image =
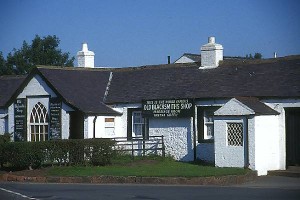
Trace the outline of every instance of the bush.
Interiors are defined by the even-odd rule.
[[[97,165],[101,165],[101,166],[110,164],[112,159],[114,155],[114,151],[112,147],[115,145],[114,141],[107,139],[75,139],[73,140],[57,140],[41,142],[10,142],[2,145],[3,149],[3,160],[10,165],[15,169],[38,168],[44,164],[53,165],[57,164],[62,165],[84,165],[88,164]]]
[[[4,157],[5,151],[5,147],[4,147],[10,140],[11,135],[8,133],[3,134],[5,135],[0,135],[0,164],[2,168],[3,166],[3,164],[7,161],[5,155]]]

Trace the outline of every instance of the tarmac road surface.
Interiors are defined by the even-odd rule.
[[[300,178],[274,177],[266,176],[268,177],[259,177],[256,181],[232,186],[205,186],[163,185],[110,184],[103,185],[89,184],[46,184],[5,182],[0,182],[0,200],[23,200],[27,199],[38,200],[75,200],[79,199],[90,200],[146,200],[199,200],[203,199],[212,200],[230,200],[235,199],[239,200],[260,199],[266,200],[267,199],[278,200],[276,199],[293,200],[300,199]]]

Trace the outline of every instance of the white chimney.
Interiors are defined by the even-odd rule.
[[[88,50],[88,46],[87,43],[83,43],[82,46],[82,50],[77,52],[78,67],[81,67],[94,68],[94,56],[95,56],[94,52]]]
[[[208,39],[208,43],[202,46],[201,49],[201,67],[199,68],[214,68],[219,66],[219,61],[223,60],[223,46],[219,44],[215,43],[215,37],[209,37]]]

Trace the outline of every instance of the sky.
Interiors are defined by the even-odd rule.
[[[60,49],[64,52],[68,52],[76,58],[76,54],[82,47],[82,42],[87,42],[89,49],[95,53],[95,66],[100,67],[123,67],[162,64],[167,63],[167,56],[171,56],[172,63],[184,53],[191,53],[200,54],[200,47],[208,42],[208,36],[215,36],[216,42],[224,46],[224,56],[243,56],[260,52],[264,58],[272,58],[275,51],[279,57],[290,55],[300,54],[300,0],[294,0],[154,0],[50,0],[0,0],[0,49],[3,53],[4,57],[15,48],[20,49],[24,40],[30,44],[36,35],[42,37],[55,34],[60,40]],[[74,63],[77,67],[77,58]]]

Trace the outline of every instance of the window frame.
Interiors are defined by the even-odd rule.
[[[104,129],[105,129],[104,131],[106,136],[114,137],[115,135],[115,117],[105,117],[104,122]],[[107,130],[110,130],[113,129],[112,133],[114,134],[108,134]],[[110,121],[107,121],[108,120]]]
[[[149,118],[146,118],[142,117],[142,112],[141,108],[128,108],[127,111],[127,140],[132,140],[133,136],[133,128],[134,124],[133,119],[133,113],[137,112],[141,113],[141,117],[143,121],[144,122],[139,124],[142,124],[142,138],[148,140],[149,138]]]
[[[235,121],[231,122],[233,121],[228,122],[230,121],[226,122],[226,145],[229,147],[243,147],[244,145],[244,136],[245,138],[244,134],[245,130],[244,129],[244,123],[241,121]],[[230,144],[229,137],[229,124],[240,124],[241,126],[241,131],[242,129],[241,136],[241,145],[237,144],[239,145],[234,145]]]
[[[33,106],[33,107],[31,111],[30,111],[28,127],[29,125],[29,141],[34,142],[42,141],[46,141],[50,139],[49,136],[49,112],[44,104],[39,101]],[[43,136],[42,140],[41,141],[41,136]],[[47,112],[42,112],[45,110]],[[39,138],[38,140],[35,138]],[[38,112],[41,111],[40,113]],[[42,119],[43,116],[43,121]]]
[[[209,117],[210,116],[206,114],[209,112],[213,112],[212,113],[219,109],[222,106],[197,106],[197,123],[198,143],[213,143],[214,141],[214,116],[212,116],[212,121],[207,121],[207,120]],[[212,125],[213,136],[210,138],[208,138],[207,133],[207,125]]]

